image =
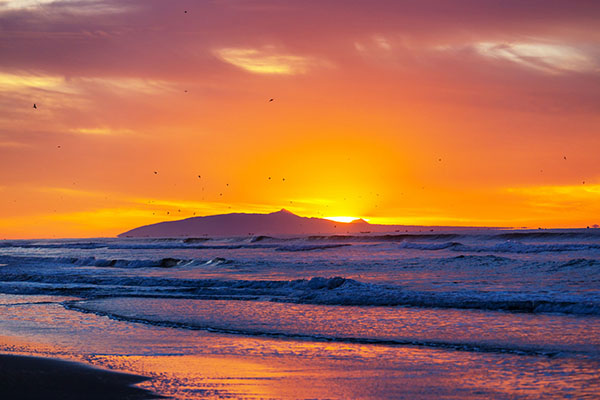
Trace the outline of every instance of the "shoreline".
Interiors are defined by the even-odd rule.
[[[136,400],[165,398],[148,390],[140,388],[133,385],[152,379],[143,376],[100,369],[82,363],[67,361],[57,358],[47,358],[0,353],[0,398],[39,399],[103,399],[112,398]]]

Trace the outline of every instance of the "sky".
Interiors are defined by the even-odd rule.
[[[140,225],[197,216],[235,212],[271,212],[284,208],[305,217],[361,217],[372,223],[546,228],[585,227],[600,223],[600,2],[595,0],[369,0],[270,1],[266,0],[214,0],[210,1],[118,0],[0,0],[0,238],[109,237]]]

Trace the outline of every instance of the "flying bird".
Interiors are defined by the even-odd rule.
[[[273,102],[274,100],[274,98],[270,98],[269,101],[269,102]]]
[[[159,173],[156,171],[154,171],[155,176],[157,174]]]
[[[34,110],[35,109],[37,109],[37,106],[35,102],[33,105]]]

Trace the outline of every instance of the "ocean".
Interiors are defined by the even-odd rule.
[[[78,360],[105,368],[127,370],[154,378],[141,385],[174,398],[425,398],[600,398],[600,229],[520,231],[496,230],[320,236],[227,238],[0,240],[0,352],[42,355]]]

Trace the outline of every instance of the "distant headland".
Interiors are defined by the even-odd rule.
[[[487,229],[485,228],[434,226],[394,225],[384,225],[370,224],[361,218],[350,222],[338,222],[322,218],[302,217],[282,208],[280,211],[264,214],[235,213],[198,217],[194,217],[176,221],[169,221],[138,227],[118,235],[118,237],[199,237],[203,236],[216,237],[252,236],[261,235],[295,235],[318,234],[332,235],[406,232],[410,233],[421,232],[435,232],[455,230]]]

